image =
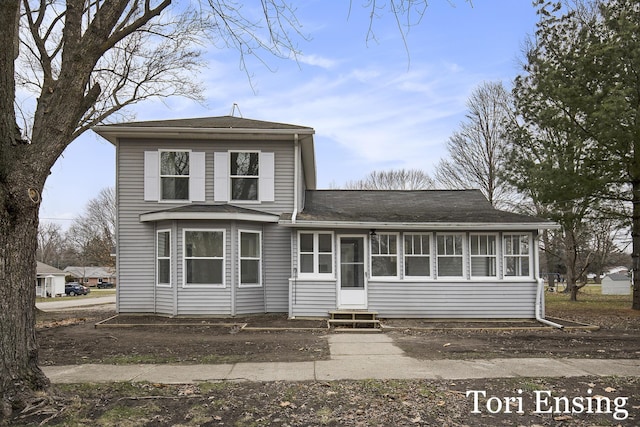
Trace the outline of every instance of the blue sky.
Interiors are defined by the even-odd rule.
[[[374,170],[416,168],[431,173],[441,158],[446,157],[446,141],[465,118],[467,97],[483,82],[501,80],[508,86],[519,71],[518,63],[525,38],[533,32],[537,18],[530,0],[474,0],[472,6],[464,0],[431,0],[422,21],[407,34],[408,53],[395,23],[389,15],[373,21],[377,40],[367,42],[368,11],[360,6],[367,2],[354,0],[349,15],[349,1],[310,0],[298,7],[297,15],[310,39],[298,41],[303,55],[297,61],[269,59],[270,70],[257,63],[250,65],[251,85],[240,67],[236,52],[211,48],[206,55],[209,65],[199,77],[205,84],[205,105],[182,99],[142,103],[132,108],[137,120],[149,120],[229,115],[235,102],[244,117],[313,127],[315,131],[317,170],[319,189],[361,178]],[[41,209],[41,220],[58,222],[65,227],[101,189],[115,184],[115,148],[92,132],[87,132],[71,144],[54,166],[45,187]]]

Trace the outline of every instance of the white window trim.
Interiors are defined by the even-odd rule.
[[[471,280],[477,281],[481,281],[485,280],[490,281],[494,281],[499,279],[499,269],[500,271],[499,258],[500,251],[499,248],[500,236],[498,233],[482,232],[472,232],[468,234],[468,242],[469,274]],[[472,240],[473,236],[495,236],[495,255],[473,255],[471,248]],[[489,276],[473,276],[472,262],[474,258],[494,258],[495,262],[495,275]]]
[[[262,195],[260,189],[261,176],[260,158],[262,154],[261,150],[228,150],[228,168],[227,172],[228,184],[228,201],[237,204],[254,204],[261,203],[261,199]],[[232,171],[231,162],[233,153],[258,153],[258,176],[248,175],[232,175]],[[244,177],[257,179],[257,199],[253,200],[233,199],[233,178],[242,178]]]
[[[182,234],[182,288],[226,288],[226,229],[194,228],[184,228]],[[186,251],[186,232],[221,232],[223,239],[223,257],[198,257],[198,259],[222,259],[222,284],[188,284],[187,281],[186,266],[187,262]]]
[[[335,237],[334,232],[326,231],[308,231],[299,231],[297,237],[297,277],[305,279],[317,279],[321,280],[336,279]],[[332,273],[318,273],[319,259],[319,234],[327,234],[331,236],[331,257]],[[313,267],[314,271],[311,273],[301,272],[301,245],[300,240],[302,234],[311,234],[313,237],[314,246],[313,259]],[[305,254],[309,254],[307,251]]]
[[[173,271],[172,264],[172,254],[173,252],[171,236],[171,229],[160,229],[156,231],[155,250],[156,260],[155,267],[156,271],[155,278],[155,283],[156,287],[167,288],[172,288],[172,275]],[[158,257],[158,234],[168,232],[169,246],[169,257]],[[169,283],[159,283],[159,274],[158,261],[161,259],[169,259]]]
[[[407,281],[432,280],[434,276],[435,267],[434,264],[434,242],[433,233],[429,232],[405,232],[402,236],[403,264],[402,267],[403,279]],[[429,239],[429,253],[426,255],[416,255],[412,254],[408,255],[405,251],[404,240],[406,236],[427,236]],[[429,257],[429,265],[430,275],[426,276],[419,276],[407,275],[405,270],[407,258],[414,258],[412,257],[418,258]]]
[[[527,281],[532,280],[534,276],[533,254],[534,247],[533,237],[532,233],[522,232],[504,232],[502,235],[502,263],[503,275],[502,279],[505,281],[520,281],[518,280]],[[507,275],[507,258],[511,258],[516,257],[520,258],[524,255],[515,255],[507,254],[506,249],[506,238],[510,236],[527,236],[529,241],[528,249],[529,249],[528,255],[529,273],[528,275]]]
[[[191,170],[192,166],[191,162],[192,156],[192,149],[159,149],[158,152],[158,203],[183,203],[192,202],[192,197],[191,178],[192,172]],[[185,152],[189,153],[189,175],[162,175],[162,152]],[[175,177],[188,178],[189,182],[189,199],[162,199],[162,177]]]
[[[262,274],[262,265],[263,249],[262,232],[257,230],[239,229],[237,237],[238,237],[238,277],[238,288],[260,288],[263,286],[262,281],[263,281]],[[259,238],[259,258],[251,257],[242,257],[242,242],[241,237],[242,233],[258,234]],[[242,264],[243,259],[252,260],[258,260],[258,275],[259,283],[255,284],[243,284],[242,281],[242,270],[241,272]]]
[[[400,232],[386,232],[377,232],[377,236],[384,235],[392,235],[396,236],[396,254],[395,252],[396,262],[396,275],[388,276],[375,276],[373,273],[373,259],[376,257],[389,257],[394,256],[394,254],[373,254],[372,242],[374,242],[370,235],[369,240],[369,249],[368,247],[369,255],[369,261],[370,281],[382,281],[394,279],[400,279],[400,277],[402,266],[400,262]]]
[[[434,244],[435,270],[435,278],[440,281],[459,280],[467,280],[467,268],[468,256],[466,246],[466,233],[462,232],[451,232],[449,233],[446,232],[442,233],[436,233]],[[462,255],[440,255],[438,252],[438,236],[461,236],[461,243]],[[462,257],[462,275],[458,276],[441,276],[439,270],[439,258],[453,258],[455,257]]]

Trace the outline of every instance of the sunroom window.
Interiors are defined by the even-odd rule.
[[[464,272],[463,253],[463,237],[459,234],[443,234],[437,236],[437,269],[438,277],[462,277]]]
[[[220,230],[185,230],[184,235],[184,286],[197,285],[224,286],[224,231]]]
[[[381,233],[371,235],[371,271],[373,277],[383,277],[398,276],[398,263],[397,234]]]
[[[299,232],[299,273],[302,275],[333,275],[333,234],[321,232]]]
[[[496,247],[496,236],[489,234],[470,234],[470,250],[471,272],[471,277],[495,277],[497,274],[497,270],[496,266],[497,262]]]
[[[230,170],[231,188],[231,199],[238,201],[257,201],[259,196],[258,192],[259,188],[259,152],[231,152],[230,158],[231,160]]]
[[[431,275],[430,236],[429,234],[404,234],[404,266],[405,276],[409,276],[426,277]]]
[[[506,234],[503,236],[504,246],[504,272],[505,276],[516,277],[530,277],[530,235],[526,234]]]
[[[189,200],[189,177],[190,179],[189,156],[191,154],[187,151],[160,151],[160,190],[161,200]]]

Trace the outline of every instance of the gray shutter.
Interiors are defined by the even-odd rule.
[[[206,156],[204,152],[190,152],[190,173],[189,192],[191,201],[200,202],[205,201],[205,186],[206,166],[205,164]]]
[[[214,155],[214,201],[219,202],[225,202],[229,201],[229,157],[227,152],[216,152]]]
[[[275,201],[275,157],[274,153],[269,153],[261,152],[259,156],[259,193],[260,201],[267,202],[271,202]]]
[[[159,201],[159,155],[158,151],[144,151],[144,201]]]

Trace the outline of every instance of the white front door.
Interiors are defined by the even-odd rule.
[[[339,236],[339,295],[338,304],[339,308],[363,309],[367,309],[367,301],[366,290],[367,286],[366,273],[366,241],[364,236]]]

